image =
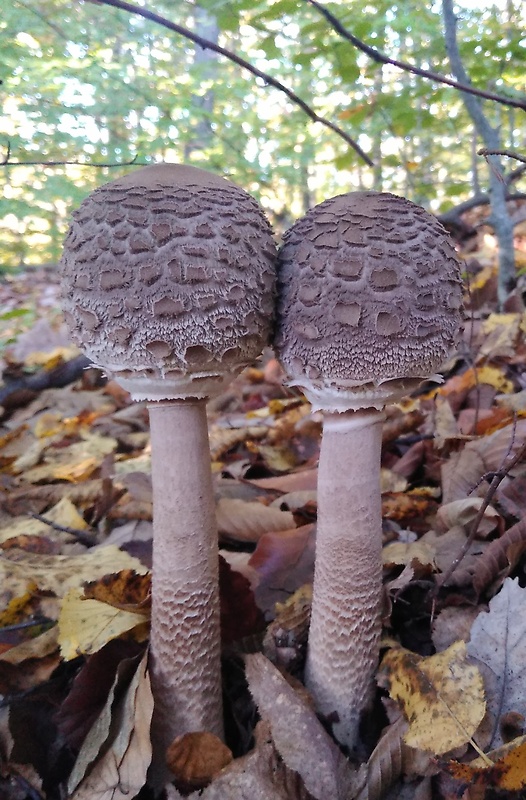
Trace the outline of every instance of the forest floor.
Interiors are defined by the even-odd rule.
[[[321,421],[298,391],[287,389],[272,353],[242,375],[209,407],[210,439],[220,543],[221,625],[228,756],[218,766],[215,745],[205,736],[185,742],[167,798],[282,800],[474,799],[521,795],[526,789],[526,440],[526,315],[522,310],[498,314],[495,301],[497,254],[493,240],[483,228],[466,259],[468,308],[463,347],[447,366],[443,384],[426,384],[410,398],[388,410],[383,436],[382,481],[384,592],[384,644],[374,700],[363,721],[360,759],[346,759],[316,715],[301,682],[307,639],[315,545],[316,483]],[[127,394],[93,367],[69,344],[60,313],[57,271],[49,266],[0,277],[0,571],[0,797],[4,800],[118,800],[152,796],[144,786],[150,754],[147,734],[151,704],[145,658],[148,636],[152,517],[148,415],[144,403],[132,404]],[[524,243],[517,241],[519,261],[526,261]]]

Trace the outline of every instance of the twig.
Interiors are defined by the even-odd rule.
[[[503,149],[502,150],[496,149],[482,148],[477,151],[477,154],[486,158],[491,155],[506,156],[514,159],[525,164],[526,164],[526,157],[519,154],[517,152]]]
[[[0,166],[40,166],[51,167],[67,165],[72,165],[97,168],[114,168],[134,165],[141,166],[148,165],[145,163],[137,162],[138,155],[129,161],[123,162],[93,162],[93,163],[75,160],[69,161],[41,161],[11,161],[10,156],[11,154],[10,143],[8,143],[6,157],[0,162]]]
[[[81,543],[88,547],[91,547],[97,544],[97,540],[94,534],[81,530],[61,525],[40,514],[34,513],[29,516],[47,525],[53,530],[70,534],[76,538]]]
[[[267,73],[263,72],[253,65],[233,52],[219,45],[196,34],[180,25],[176,24],[153,12],[136,6],[123,0],[85,0],[96,5],[105,5],[117,8],[140,16],[173,31],[195,43],[204,49],[208,49],[221,55],[241,67],[287,96],[291,102],[300,108],[312,121],[317,122],[330,129],[347,142],[364,161],[370,166],[374,166],[373,162],[353,138],[347,134],[343,129],[325,118],[320,116],[304,101],[290,89]]]
[[[327,9],[316,0],[306,0],[322,14],[332,26],[336,32],[349,41],[358,49],[366,54],[377,63],[392,65],[402,70],[454,88],[466,93],[474,95],[508,106],[526,110],[526,101],[512,100],[503,96],[475,88],[435,72],[423,69],[406,62],[391,58],[360,40],[344,27],[342,23]]]
[[[526,442],[519,450],[509,463],[502,467],[494,473],[490,473],[487,477],[492,474],[491,482],[478,512],[474,520],[469,534],[458,555],[443,575],[437,581],[435,589],[435,595],[439,590],[445,586],[452,575],[466,555],[477,534],[478,529],[486,511],[503,479],[507,476],[512,468],[523,458],[526,453]],[[504,458],[504,461],[507,457],[508,453]]]

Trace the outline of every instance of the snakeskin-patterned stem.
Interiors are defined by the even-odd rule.
[[[217,533],[212,485],[205,400],[158,402],[149,406],[152,448],[152,471],[154,519],[152,590],[151,674],[155,705],[152,732],[154,751],[160,762],[168,746],[176,736],[191,731],[209,731],[222,738],[223,732],[221,688]]]
[[[371,693],[373,676],[378,662],[381,621],[380,612],[382,567],[381,562],[382,535],[381,500],[379,480],[383,414],[373,410],[325,415],[318,476],[318,522],[316,544],[316,561],[306,674],[306,683],[316,699],[318,710],[334,722],[333,729],[338,740],[351,748],[356,741],[360,715]]]

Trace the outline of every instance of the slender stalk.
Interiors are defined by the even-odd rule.
[[[221,692],[217,533],[212,485],[205,400],[190,399],[155,403],[149,406],[151,431],[154,520],[152,589],[151,674],[155,705],[152,732],[155,753],[164,754],[166,748],[177,735],[192,731],[206,730],[223,737]]]
[[[370,696],[373,676],[377,665],[381,627],[380,607],[381,599],[381,501],[379,476],[380,468],[383,412],[368,410],[325,415],[318,474],[318,517],[312,611],[306,669],[306,684],[313,694],[319,711],[335,722],[333,729],[338,740],[352,749],[356,741],[360,716]]]

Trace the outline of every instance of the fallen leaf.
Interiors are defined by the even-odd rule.
[[[312,582],[314,570],[315,527],[312,523],[287,531],[265,533],[260,538],[254,552],[249,559],[248,565],[258,573],[259,581],[255,590],[256,602],[263,611],[273,616],[275,603],[284,600],[305,583]]]
[[[384,567],[389,568],[396,566],[412,566],[416,574],[421,575],[428,574],[436,569],[435,558],[434,560],[435,552],[431,545],[421,541],[410,542],[412,543],[394,542],[385,546],[382,551],[382,559]]]
[[[408,745],[439,755],[467,743],[475,733],[485,713],[484,687],[478,668],[468,662],[465,642],[456,642],[444,652],[425,658],[399,647],[389,650],[383,659],[380,672],[383,685],[387,686],[390,696],[401,704],[410,727],[404,737]]]
[[[493,787],[501,792],[505,791],[514,793],[526,787],[526,737],[523,736],[498,749],[487,754],[488,760],[495,762],[489,767],[480,757],[468,764],[451,761],[444,765],[448,772],[459,781],[472,787],[479,786],[486,788]]]
[[[175,776],[175,785],[184,792],[193,789],[201,789],[207,786],[233,759],[232,751],[215,735],[206,731],[190,732],[177,737],[169,746],[166,753],[166,762],[169,769]]]
[[[118,609],[146,615],[150,614],[151,600],[151,577],[150,573],[140,574],[129,568],[118,572],[105,575],[96,581],[85,582],[83,589],[84,598],[100,601]]]
[[[52,555],[38,555],[14,549],[0,551],[0,609],[5,609],[13,598],[25,594],[29,581],[33,581],[41,592],[51,592],[57,597],[61,597],[71,589],[80,587],[87,580],[91,580],[122,569],[131,569],[142,574],[148,571],[139,560],[111,545],[89,549],[84,554],[72,556]]]
[[[524,611],[526,600],[526,589],[520,587],[517,579],[507,578],[500,592],[489,602],[489,611],[480,613],[475,620],[471,629],[471,636],[468,646],[468,653],[483,673],[487,699],[487,715],[484,724],[484,732],[488,735],[487,746],[493,748],[503,744],[499,723],[502,715],[512,711],[523,711],[526,707],[526,687],[524,683],[524,672],[526,660],[526,628],[524,622]]]
[[[79,514],[73,503],[65,496],[44,515],[46,519],[62,527],[67,527],[79,530],[85,530],[89,528],[83,517]],[[0,528],[0,543],[22,535],[50,535],[51,526],[37,519],[26,517],[21,519],[17,519],[8,525]],[[71,541],[72,535],[64,532],[55,530],[52,535],[62,541]]]
[[[294,527],[294,518],[292,513],[269,507],[257,502],[246,502],[242,500],[226,498],[220,498],[216,508],[216,515],[219,534],[227,536],[235,541],[246,542],[257,542],[263,533],[270,531],[281,531],[290,529]]]
[[[510,528],[497,539],[491,542],[477,561],[473,574],[473,586],[478,595],[491,587],[494,592],[498,588],[495,583],[504,581],[526,551],[526,518]]]
[[[62,657],[67,661],[82,655],[89,655],[99,650],[108,642],[126,633],[134,631],[138,641],[144,640],[148,632],[148,627],[143,613],[135,613],[121,610],[98,600],[86,599],[82,589],[69,589],[63,600],[58,622],[59,632],[58,640]]]
[[[104,715],[106,719],[105,732],[97,739],[88,735],[77,758],[77,764],[81,761],[87,766],[95,761],[93,767],[87,776],[78,785],[78,771],[73,773],[67,785],[71,800],[129,800],[134,797],[146,783],[146,776],[152,754],[150,738],[150,727],[153,710],[153,701],[147,668],[147,652],[143,657],[124,696],[113,705],[114,695],[110,693]],[[109,722],[113,722],[112,730]]]
[[[246,673],[250,691],[264,720],[269,722],[275,747],[289,769],[296,771],[301,777],[308,792],[317,800],[343,800],[348,797],[353,780],[352,769],[334,741],[330,738],[317,718],[315,711],[302,700],[278,670],[261,654],[246,656]]]

